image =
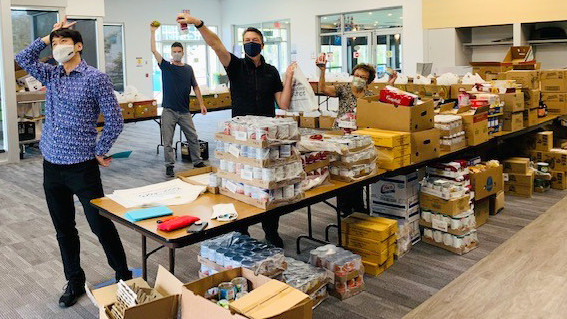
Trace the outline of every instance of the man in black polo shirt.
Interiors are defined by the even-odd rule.
[[[203,21],[186,13],[180,13],[177,17],[177,23],[193,24],[200,32],[206,43],[214,50],[222,64],[225,68],[229,79],[232,102],[232,116],[253,115],[275,117],[275,103],[282,109],[289,109],[292,93],[292,81],[295,64],[290,65],[286,72],[286,78],[283,86],[278,71],[274,66],[267,64],[261,54],[264,44],[262,32],[257,29],[249,27],[243,35],[244,50],[246,54],[245,58],[239,58],[228,51],[221,41],[219,37],[205,26]],[[283,247],[283,241],[277,232],[280,217],[268,217],[262,223],[267,241],[279,247]],[[242,232],[247,233],[246,227]]]

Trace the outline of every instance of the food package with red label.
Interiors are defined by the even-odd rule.
[[[387,86],[380,91],[380,101],[384,103],[388,103],[396,105],[408,106],[412,106],[416,105],[419,99],[417,95],[406,92],[392,86]]]
[[[183,215],[185,216],[180,216],[169,219],[159,224],[157,228],[162,231],[170,232],[171,231],[179,229],[184,227],[189,226],[199,220],[201,220],[197,217],[196,217],[188,215]]]

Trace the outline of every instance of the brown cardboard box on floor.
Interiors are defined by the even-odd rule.
[[[567,189],[567,183],[566,172],[562,171],[557,171],[551,170],[552,179],[551,182],[551,187],[552,189],[563,190]]]
[[[147,303],[138,305],[127,309],[124,314],[124,319],[164,319],[177,318],[178,310],[179,298],[183,284],[173,275],[160,265],[158,271],[154,287],[162,297]],[[101,319],[109,319],[114,318],[109,315],[111,307],[117,300],[117,284],[112,285],[93,290],[87,290],[88,297],[99,307],[99,314]],[[146,281],[141,278],[135,278],[125,282],[130,285],[135,283],[137,287],[147,288],[151,288]]]
[[[559,149],[567,149],[567,139],[555,138],[554,141],[554,148]]]
[[[540,73],[540,80],[541,84],[540,87],[542,92],[551,92],[555,93],[562,92],[567,92],[567,69],[558,69],[554,70],[542,70]]]
[[[230,310],[223,308],[212,302],[204,297],[206,293],[210,288],[218,286],[221,282],[228,282],[237,277],[243,277],[247,279],[249,290],[253,291],[267,284],[272,287],[270,283],[273,279],[260,275],[255,275],[253,271],[241,268],[236,268],[218,273],[187,284],[182,287],[182,293],[181,306],[182,318],[201,319],[221,318],[230,319],[244,319],[252,317],[236,313],[232,314]],[[274,290],[259,291],[252,296],[248,298],[248,301],[258,301],[256,297],[263,298],[266,307],[261,306],[250,309],[262,312],[258,317],[262,318],[295,319],[310,319],[312,316],[312,309],[313,301],[305,294],[283,283],[282,284],[286,286],[277,285],[282,293],[281,299],[273,294]],[[286,291],[290,293],[291,298],[287,298]]]
[[[539,90],[540,80],[540,74],[539,70],[513,70],[505,73],[505,80],[514,80],[517,84],[521,84],[522,88],[527,88],[531,90]]]
[[[475,193],[475,200],[479,200],[485,198],[489,196],[497,193],[503,190],[503,166],[501,165],[497,167],[490,167],[479,173],[470,174],[471,182],[473,189]]]
[[[521,92],[515,92],[517,93],[513,93],[499,94],[500,100],[504,103],[503,110],[506,113],[513,113],[522,111],[525,109],[524,100],[524,94]]]
[[[411,134],[411,163],[417,163],[422,162],[426,160],[435,158],[439,157],[440,145],[440,134],[438,129],[434,128],[429,130],[419,132],[415,132]]]
[[[513,157],[503,161],[504,171],[504,173],[509,173],[528,174],[529,172],[529,166],[530,160],[529,158]]]
[[[477,228],[483,225],[488,221],[490,210],[490,203],[488,198],[485,198],[485,199],[478,201],[475,202],[474,211],[474,213],[476,221],[476,226]]]
[[[505,184],[511,184],[519,186],[524,186],[533,185],[533,182],[534,176],[533,172],[530,172],[526,174],[512,173],[504,173],[504,176]]]
[[[549,151],[551,152],[531,151],[530,154],[531,157],[534,162],[545,162],[549,163],[550,170],[563,171],[567,171],[567,150],[553,148]]]
[[[532,182],[532,184],[530,185],[523,185],[505,184],[505,191],[506,195],[522,197],[527,197],[529,198],[533,196],[534,187]]]
[[[501,190],[501,191],[494,195],[489,198],[490,200],[490,215],[495,215],[499,213],[504,209],[505,205],[505,195],[504,190]]]
[[[414,106],[396,106],[392,104],[379,102],[379,96],[370,96],[372,97],[359,98],[357,106],[357,125],[360,129],[369,128],[376,128],[384,130],[400,131],[405,132],[418,132],[434,128],[434,105],[432,100],[428,100],[422,104]]]
[[[553,147],[553,131],[543,131],[545,132],[540,132],[536,134],[536,141],[535,150],[538,151],[542,151],[546,152],[550,151]]]
[[[470,197],[468,194],[460,198],[449,200],[445,200],[441,198],[427,194],[422,192],[420,195],[420,207],[435,212],[451,216],[455,216],[460,214],[470,209]]]
[[[537,109],[525,109],[523,113],[524,121],[524,125],[527,127],[532,126],[538,124],[538,118]]]
[[[556,115],[562,115],[567,113],[567,93],[542,93],[541,98],[548,108],[548,113]]]

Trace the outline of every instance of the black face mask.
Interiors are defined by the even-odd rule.
[[[249,42],[244,44],[244,50],[247,55],[251,57],[255,57],[260,54],[262,47],[261,49],[261,44],[253,42]]]

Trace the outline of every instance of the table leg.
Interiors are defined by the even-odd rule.
[[[156,154],[159,154],[159,147],[163,147],[163,138],[161,128],[161,121],[157,119],[154,119],[154,121],[158,124],[159,128],[160,136],[160,144],[157,145],[156,150]]]
[[[175,262],[175,248],[168,248],[169,252],[169,270],[171,274],[174,274]]]
[[[296,239],[296,249],[298,256],[301,252],[300,245],[301,239],[305,239],[321,244],[328,244],[328,242],[326,241],[320,240],[313,237],[312,224],[312,218],[311,205],[307,206],[308,227],[308,235],[304,235],[300,236]]]
[[[372,211],[371,208],[372,204],[371,199],[371,185],[367,185],[366,187],[367,191],[367,207],[368,213],[369,215]]]
[[[337,233],[338,241],[338,246],[341,247],[342,247],[342,237],[341,228],[342,230],[341,223],[341,211],[339,207],[336,208],[337,224],[337,229],[338,235]]]
[[[147,240],[145,236],[143,234],[142,237],[142,278],[147,281],[147,257],[148,259],[147,252]]]

